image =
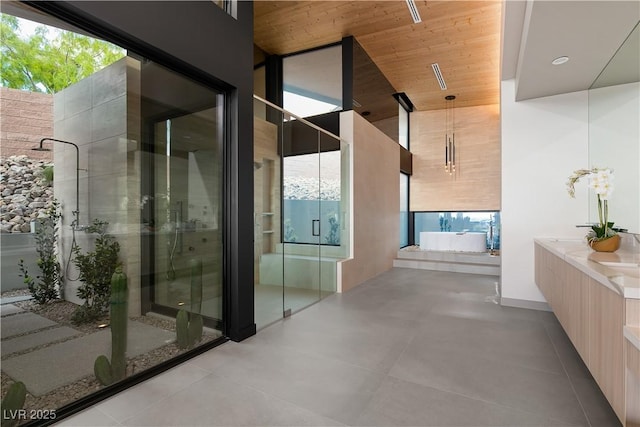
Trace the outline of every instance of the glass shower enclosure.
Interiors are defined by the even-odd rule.
[[[337,290],[337,261],[346,257],[348,236],[345,225],[347,221],[346,174],[348,166],[348,146],[336,136],[258,97],[254,97],[254,243],[255,312],[256,326],[260,328],[309,306]]]
[[[147,284],[146,310],[175,318],[177,311],[181,309],[202,315],[205,325],[222,331],[223,307],[223,194],[224,94],[188,81],[175,82],[182,90],[180,95],[176,95],[170,104],[155,102],[143,106],[147,119],[148,141],[144,188],[147,195],[143,201],[147,232],[142,236],[146,264]]]

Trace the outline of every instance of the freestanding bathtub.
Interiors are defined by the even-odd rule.
[[[420,232],[420,250],[443,251],[470,252],[486,252],[486,246],[487,232]]]

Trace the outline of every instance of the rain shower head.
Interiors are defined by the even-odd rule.
[[[42,138],[39,142],[39,147],[32,148],[32,150],[37,151],[51,151],[51,149],[45,148],[43,146],[44,141],[59,142],[65,144],[71,145],[75,148],[76,154],[76,208],[73,212],[75,218],[72,224],[72,227],[76,227],[78,225],[80,212],[79,209],[79,148],[77,144],[67,141],[51,138]]]

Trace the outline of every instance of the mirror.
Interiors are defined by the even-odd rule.
[[[640,233],[640,128],[637,121],[640,116],[640,24],[638,23],[589,89],[588,97],[589,107],[589,159],[590,167],[610,168],[614,170],[614,189],[609,204],[609,220],[615,222],[614,226],[625,229],[632,233]],[[597,205],[594,194],[590,191],[590,222],[598,222]]]

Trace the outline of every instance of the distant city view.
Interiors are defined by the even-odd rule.
[[[493,249],[500,249],[500,212],[415,212],[415,244],[420,245],[420,232],[429,231],[456,232],[487,232],[487,248],[491,248],[491,235],[493,238]]]

